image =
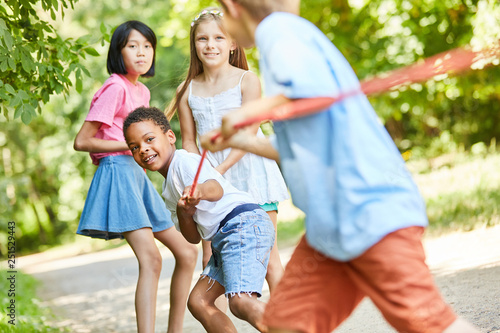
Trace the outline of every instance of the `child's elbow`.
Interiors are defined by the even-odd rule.
[[[83,151],[84,149],[83,147],[83,143],[78,138],[78,136],[74,141],[73,147],[75,151]]]
[[[204,183],[208,186],[204,187],[205,191],[206,189],[206,200],[209,201],[216,201],[221,200],[224,194],[224,191],[221,185],[216,180],[212,179]]]

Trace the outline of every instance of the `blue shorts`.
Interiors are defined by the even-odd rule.
[[[257,205],[252,205],[253,210],[245,210],[227,221],[215,235],[212,239],[212,255],[202,274],[202,278],[207,276],[221,284],[225,289],[226,296],[232,296],[242,293],[256,293],[261,296],[263,284],[266,276],[269,257],[274,241],[275,234],[274,227],[267,213]]]

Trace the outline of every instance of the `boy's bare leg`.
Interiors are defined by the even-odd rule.
[[[472,325],[468,322],[461,318],[457,318],[450,326],[443,331],[443,333],[479,333],[479,330],[478,330]]]
[[[219,333],[220,332],[237,333],[236,328],[228,316],[215,305],[215,301],[219,296],[223,295],[225,290],[223,286],[216,281],[212,280],[208,277],[200,278],[191,292],[188,302],[188,308],[193,315],[203,326],[207,332]]]
[[[269,211],[267,212],[274,226],[275,234],[275,239],[273,247],[271,251],[267,270],[266,279],[268,283],[270,291],[272,292],[279,282],[282,277],[284,273],[284,269],[280,259],[279,252],[277,244],[277,211]]]
[[[208,263],[210,258],[212,254],[211,246],[211,242],[202,239],[202,268],[204,269]]]
[[[262,318],[266,304],[262,302],[257,299],[257,294],[253,293],[250,295],[246,293],[242,293],[230,297],[229,302],[229,306],[232,313],[237,317],[248,322],[258,330],[261,332],[266,332],[265,327],[262,322]]]
[[[204,270],[212,254],[211,246],[211,242],[210,241],[202,240],[202,248],[203,252],[202,257],[202,267]],[[215,302],[216,306],[223,312],[226,313],[228,306],[228,304],[225,296],[221,295]]]

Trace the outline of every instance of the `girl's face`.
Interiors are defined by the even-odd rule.
[[[235,44],[224,33],[215,20],[210,20],[199,24],[196,29],[195,36],[195,47],[198,58],[204,66],[218,66],[229,62],[230,51],[236,48]]]
[[[148,72],[152,65],[154,54],[154,50],[152,45],[141,33],[136,30],[132,29],[128,37],[127,43],[121,52],[127,72],[126,76],[131,82],[135,82],[139,76]]]

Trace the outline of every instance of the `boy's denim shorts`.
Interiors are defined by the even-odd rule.
[[[208,277],[220,283],[225,289],[226,297],[242,293],[257,293],[260,298],[267,270],[270,252],[274,243],[275,234],[274,227],[267,213],[256,205],[255,209],[242,212],[226,222],[212,239],[212,255],[202,274],[202,278]]]

